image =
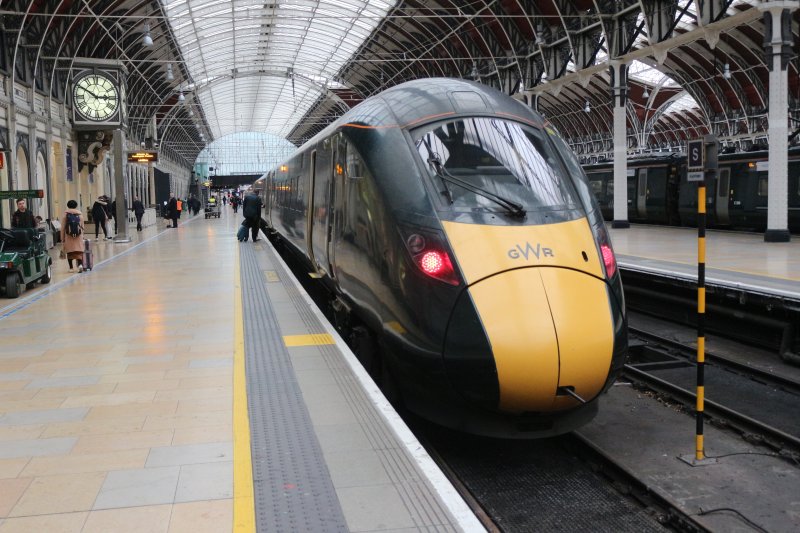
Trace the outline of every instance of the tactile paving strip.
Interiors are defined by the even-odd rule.
[[[349,404],[355,416],[373,448],[378,454],[384,470],[397,490],[418,531],[453,532],[459,529],[453,526],[454,521],[409,453],[399,441],[347,365],[342,363],[342,356],[335,345],[323,345],[318,348],[336,382]],[[306,301],[293,283],[284,283],[284,287],[290,299],[308,330],[314,332],[325,331]],[[275,253],[271,247],[264,247],[270,263],[277,264]]]
[[[348,531],[344,517],[300,390],[264,283],[263,272],[258,266],[255,252],[251,246],[241,246],[241,272],[248,404],[250,420],[256,523],[259,532],[289,531],[330,532]]]

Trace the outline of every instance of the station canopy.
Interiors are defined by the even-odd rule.
[[[287,137],[312,106],[332,89],[343,88],[336,78],[342,68],[386,16],[393,3],[380,0],[292,0],[288,2],[268,2],[253,0],[233,0],[229,2],[214,0],[161,0],[190,79],[177,90],[201,105],[213,138],[219,138],[239,131],[256,131]]]
[[[70,109],[69,77],[76,58],[119,61],[127,71],[128,136],[133,142],[158,147],[165,157],[190,167],[206,145],[230,134],[248,131],[276,135],[299,147],[356,104],[386,89],[412,79],[445,77],[469,79],[493,87],[536,108],[561,133],[582,161],[614,157],[612,92],[622,90],[626,98],[628,152],[680,151],[688,140],[714,133],[728,150],[743,151],[765,147],[769,135],[768,102],[772,50],[766,52],[768,10],[785,5],[791,37],[783,47],[788,79],[788,115],[791,145],[800,145],[800,10],[795,2],[776,3],[759,0],[619,0],[598,2],[590,0],[285,0],[8,0],[2,2],[0,36],[9,53],[0,55],[0,69],[12,79],[8,97],[15,106],[26,100],[44,113],[45,96]],[[610,71],[613,65],[628,65],[626,82],[618,87]]]

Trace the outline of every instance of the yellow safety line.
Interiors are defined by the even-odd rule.
[[[242,293],[239,253],[235,253],[234,323],[235,333],[233,388],[233,436],[234,440],[233,525],[233,533],[250,533],[256,531],[255,522],[254,499],[250,435],[245,368]]]
[[[334,340],[330,334],[309,334],[305,335],[289,335],[283,337],[285,345],[288,347],[307,346],[322,345],[335,344]]]

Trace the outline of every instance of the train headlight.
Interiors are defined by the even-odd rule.
[[[430,275],[433,275],[441,273],[445,267],[444,259],[440,253],[436,251],[428,251],[422,255],[419,261],[420,266],[424,272]]]
[[[456,272],[445,244],[445,240],[435,230],[422,230],[418,228],[409,228],[400,226],[400,230],[407,249],[414,263],[425,275],[457,287],[461,282],[460,276]]]
[[[615,255],[605,226],[601,225],[602,226],[595,226],[594,230],[596,242],[600,252],[608,279],[611,279],[617,271],[617,265]]]
[[[421,234],[415,233],[406,238],[406,244],[409,250],[413,254],[419,253],[425,249],[426,243],[425,239]]]
[[[611,248],[608,244],[601,244],[600,247],[606,271],[607,277],[611,278],[614,274],[616,272],[617,266],[613,250]]]

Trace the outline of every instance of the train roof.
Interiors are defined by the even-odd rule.
[[[543,118],[526,105],[489,86],[467,80],[451,78],[427,78],[409,81],[390,88],[360,103],[319,133],[305,144],[315,144],[346,125],[352,125],[358,127],[408,127],[451,115],[455,116],[467,114],[480,115],[502,115],[541,127]]]

